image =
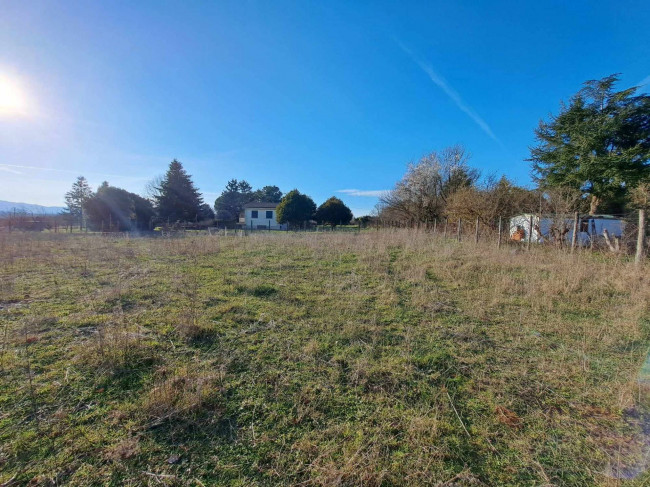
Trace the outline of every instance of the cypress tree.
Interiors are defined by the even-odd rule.
[[[158,217],[165,221],[195,221],[201,217],[201,208],[204,203],[202,197],[180,162],[175,159],[170,163],[169,168],[160,185],[158,193],[155,197],[155,203]]]

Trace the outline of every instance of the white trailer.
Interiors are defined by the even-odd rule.
[[[511,239],[527,242],[532,238],[532,243],[552,242],[554,240],[552,232],[553,228],[559,229],[567,242],[571,242],[573,234],[573,218],[568,218],[545,216],[540,217],[532,214],[521,214],[511,218],[509,233]],[[621,219],[608,215],[582,215],[579,219],[577,243],[583,246],[604,238],[604,230],[607,230],[610,237],[621,237],[624,227],[624,223]],[[532,216],[532,236],[530,225]],[[564,234],[563,229],[569,230]]]

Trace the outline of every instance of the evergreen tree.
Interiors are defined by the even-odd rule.
[[[316,210],[316,206],[314,202],[309,196],[301,194],[296,188],[284,196],[276,209],[276,214],[278,223],[288,223],[294,225],[298,225],[312,218],[313,215]]]
[[[80,228],[82,228],[84,221],[83,205],[92,195],[92,191],[85,177],[79,176],[72,186],[71,190],[65,194],[65,199],[67,207],[67,212],[73,220],[79,223]]]
[[[133,202],[134,223],[137,230],[150,230],[151,228],[152,220],[156,213],[155,209],[151,201],[139,195],[133,193],[129,193]]]
[[[214,207],[217,219],[223,221],[236,221],[242,211],[245,204],[255,199],[251,185],[245,180],[240,181],[233,179],[227,183],[226,187],[219,197],[215,201]]]
[[[213,220],[215,218],[215,214],[209,204],[205,203],[201,205],[199,215],[199,221]]]
[[[116,187],[112,187],[105,181],[98,189],[84,204],[84,209],[87,216],[89,227],[95,230],[120,231],[128,231],[136,229],[143,230],[148,229],[152,218],[155,213],[152,203],[138,195]]]
[[[180,162],[175,159],[170,163],[169,168],[160,185],[159,194],[155,195],[155,203],[158,217],[164,221],[196,221],[199,217],[203,200],[191,179]]]
[[[281,201],[283,194],[278,186],[264,186],[263,188],[256,190],[253,194],[253,201],[267,202],[274,203],[278,203]]]
[[[333,196],[327,200],[321,205],[317,209],[314,217],[317,222],[330,224],[333,228],[340,224],[348,224],[352,219],[353,215],[351,210],[338,198]]]
[[[131,222],[134,217],[134,209],[133,201],[128,191],[122,189],[109,186],[105,181],[98,189],[94,195],[87,199],[84,204],[84,208],[87,218],[88,226],[94,230],[119,231],[127,231],[131,229]]]
[[[605,206],[610,210],[620,210],[632,189],[650,178],[650,95],[636,95],[636,87],[616,92],[613,85],[619,80],[615,74],[599,80],[585,82],[584,87],[571,100],[568,106],[562,105],[559,115],[551,117],[550,122],[541,121],[536,131],[538,145],[530,149],[534,175],[542,187],[559,187],[563,186],[580,190],[591,198],[591,214],[595,213],[599,207]]]

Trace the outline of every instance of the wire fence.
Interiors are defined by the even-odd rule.
[[[540,245],[551,246],[574,253],[577,249],[583,250],[611,252],[624,255],[635,255],[635,263],[640,264],[647,255],[648,225],[645,209],[619,215],[595,216],[574,214],[570,215],[551,215],[523,214],[513,217],[500,217],[493,221],[485,222],[478,218],[472,220],[460,218],[455,219],[443,218],[426,221],[386,220],[378,218],[349,225],[318,225],[313,222],[289,225],[246,226],[238,225],[209,226],[178,222],[171,225],[165,224],[148,231],[125,232],[121,231],[96,231],[91,233],[116,237],[146,236],[179,237],[194,235],[227,236],[244,236],[284,232],[341,233],[353,233],[397,229],[407,229],[423,231],[437,238],[453,239],[462,242],[484,243],[491,242],[498,247],[512,245],[527,249]],[[37,217],[33,215],[20,215],[0,219],[0,231],[48,231],[56,233],[71,233],[88,232],[88,228],[70,221],[54,217]]]
[[[384,221],[377,219],[372,226],[378,231],[382,229],[414,229],[429,232],[434,236],[465,242],[492,242],[498,247],[505,245],[515,245],[521,248],[529,249],[533,246],[545,245],[572,252],[577,249],[635,255],[636,264],[640,264],[647,254],[647,237],[649,230],[645,209],[622,215],[593,216],[587,215],[546,215],[524,214],[513,217],[500,217],[494,222],[484,222],[477,218],[472,220],[459,218],[455,219],[442,218],[424,222],[408,221]]]

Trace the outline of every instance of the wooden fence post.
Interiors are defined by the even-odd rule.
[[[437,218],[434,218],[433,233],[434,237],[435,236],[437,228]]]
[[[448,222],[448,217],[445,217],[444,232],[444,237],[446,240],[447,236]]]
[[[577,241],[577,237],[579,225],[579,213],[575,211],[574,216],[573,231],[571,245],[571,253],[573,253],[576,246]]]
[[[479,238],[479,218],[478,215],[476,219],[475,234],[475,243],[478,244]]]
[[[529,250],[531,246],[533,229],[533,215],[531,214],[529,218],[529,229],[527,245],[527,250]]]
[[[635,265],[640,266],[643,260],[644,254],[645,227],[646,223],[645,214],[645,210],[640,208],[639,213],[638,230],[637,241],[637,245],[635,259]]]
[[[502,218],[503,217],[499,216],[498,231],[498,239],[497,248],[500,248],[501,244],[502,232]]]
[[[457,232],[457,241],[460,242],[461,240],[461,239],[462,219],[460,218],[458,219]]]

